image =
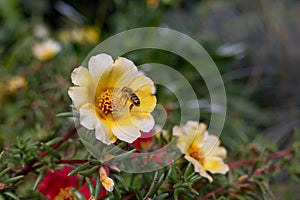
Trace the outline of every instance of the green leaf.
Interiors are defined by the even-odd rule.
[[[183,177],[186,179],[188,176],[189,175],[193,172],[192,168],[193,168],[192,164],[190,161],[189,163],[185,170]]]
[[[100,193],[101,185],[100,177],[101,176],[97,175],[96,182],[96,186],[94,195],[94,199],[98,199],[98,197]]]
[[[94,194],[95,192],[94,186],[91,180],[89,179],[91,178],[85,177],[86,182],[87,182],[90,193],[90,194]]]
[[[77,173],[83,176],[90,176],[94,173],[99,169],[99,166],[95,166],[89,169],[84,170]]]
[[[152,183],[149,190],[148,191],[144,198],[144,199],[148,197],[152,197],[157,191],[164,180],[165,174],[162,174],[157,181],[158,175],[158,171],[156,171],[154,175],[154,177],[152,181]]]
[[[122,142],[116,146],[113,147],[106,152],[103,153],[106,154],[112,154],[113,155],[122,150],[122,148],[126,146],[126,143],[124,142]]]
[[[188,180],[193,183],[201,179],[201,178],[202,177],[197,174],[196,174],[189,179]]]
[[[126,182],[125,181],[122,176],[116,174],[112,174],[112,176],[120,182],[126,191],[129,191],[129,189]]]
[[[5,200],[5,199],[0,193],[0,200]]]
[[[178,200],[179,198],[179,189],[175,189],[174,192],[173,196],[175,200]]]
[[[117,185],[115,183],[114,188],[113,192],[112,190],[114,197],[115,195],[116,199],[122,199],[121,193]]]
[[[79,115],[77,113],[73,112],[62,112],[64,113],[60,113],[55,116],[57,117],[79,117]]]
[[[157,182],[158,172],[159,171],[155,171],[154,177],[152,181],[151,185],[147,193],[143,199],[147,199],[145,198],[150,197],[150,196],[154,191],[155,193],[155,183]]]
[[[262,183],[263,182],[261,182],[258,180],[254,180],[254,182],[259,190],[259,192],[263,198],[264,199],[268,199],[264,196],[266,196],[266,190],[265,192],[266,189]]]
[[[50,146],[59,142],[62,141],[62,137],[56,137],[46,142],[45,145]]]
[[[78,172],[83,170],[89,167],[89,163],[84,163],[80,165],[73,170],[69,173],[68,172],[68,176],[71,176],[77,174]]]
[[[43,149],[47,151],[48,151],[48,153],[52,155],[59,160],[61,159],[61,155],[58,153],[59,152],[49,146],[43,143],[41,143]]]
[[[10,192],[4,192],[4,194],[15,200],[20,200],[20,198],[19,198],[14,194]]]
[[[46,170],[44,170],[40,172],[38,177],[35,182],[33,188],[33,190],[36,190],[39,184],[40,184],[44,177],[46,172]]]
[[[20,176],[13,177],[5,180],[3,182],[7,184],[10,183],[16,182],[24,178],[24,175],[20,175]]]
[[[7,174],[7,173],[10,169],[11,168],[7,168],[3,170],[0,172],[0,178]]]
[[[4,158],[5,152],[5,151],[1,151],[0,156],[0,162],[1,164]]]
[[[79,191],[72,188],[71,190],[72,194],[76,197],[77,200],[86,200],[85,196],[79,192]]]
[[[89,163],[91,163],[93,165],[101,165],[101,162],[95,159],[90,158],[88,159]]]
[[[99,155],[101,155],[101,151],[100,151],[93,145],[89,142],[84,139],[80,138],[81,143],[82,142],[85,147],[87,147],[88,151],[94,156]]]
[[[163,193],[159,195],[152,200],[163,200],[169,196],[169,193]]]
[[[122,154],[115,156],[113,156],[113,159],[117,161],[123,160],[124,159],[128,157],[133,154],[136,150],[137,149],[133,149],[131,150],[126,152]]]
[[[193,188],[191,186],[189,189],[190,192],[198,196],[199,194],[200,193]]]

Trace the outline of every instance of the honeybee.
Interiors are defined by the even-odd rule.
[[[134,92],[131,88],[127,87],[123,87],[120,91],[121,92],[116,92],[121,94],[120,95],[118,99],[117,97],[113,103],[113,109],[116,111],[118,111],[124,108],[127,104],[129,102],[131,103],[129,107],[130,111],[133,107],[134,106],[140,106],[140,100],[139,98]],[[115,89],[116,91],[116,88]]]
[[[130,106],[130,111],[133,107],[134,106],[138,106],[136,107],[140,106],[140,101],[139,97],[135,94],[131,88],[125,87],[121,89],[123,90],[122,91],[125,95],[125,92],[127,96],[130,100],[132,104]]]

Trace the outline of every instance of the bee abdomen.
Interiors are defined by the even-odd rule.
[[[135,106],[139,106],[140,105],[140,101],[137,95],[133,93],[131,95],[131,100]]]

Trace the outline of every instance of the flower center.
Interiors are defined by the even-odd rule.
[[[61,188],[59,193],[55,196],[54,200],[76,200],[76,198],[73,194],[70,188],[71,187],[67,187],[65,188]]]
[[[200,147],[194,144],[193,144],[189,147],[188,152],[190,155],[190,156],[194,158],[200,162],[202,162],[204,158],[202,154],[201,149]]]
[[[106,114],[104,115],[109,115],[107,114],[112,113],[113,109],[112,102],[113,93],[113,89],[110,88],[100,94],[98,97],[96,94],[96,100],[98,107],[102,113]]]
[[[115,111],[121,111],[121,109],[125,106],[128,99],[126,95],[124,96],[120,90],[116,88],[109,88],[104,91],[100,93],[101,92],[97,93],[96,91],[95,102],[96,100],[96,110],[100,117],[104,119],[106,119],[108,115]]]

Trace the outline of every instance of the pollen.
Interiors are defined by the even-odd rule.
[[[100,111],[106,115],[107,115],[111,113],[112,113],[113,109],[112,100],[113,102],[113,89],[110,88],[100,94],[100,96],[96,97],[97,99],[98,105],[98,109],[99,107]]]
[[[204,158],[202,154],[201,148],[193,144],[189,147],[188,151],[189,155],[194,158],[200,162],[202,162]]]
[[[65,188],[61,188],[58,194],[58,195],[55,196],[54,200],[76,200],[76,198],[73,194],[70,188],[71,187],[67,187]]]

